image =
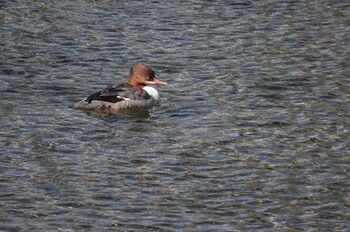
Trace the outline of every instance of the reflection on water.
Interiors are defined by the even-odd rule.
[[[31,230],[171,230],[218,230],[222,231],[245,230],[310,230],[315,229],[343,231],[348,230],[349,186],[349,95],[349,4],[345,2],[313,1],[285,2],[264,1],[227,3],[223,1],[211,2],[194,1],[180,2],[80,1],[61,1],[57,3],[22,1],[12,1],[0,4],[0,142],[2,150],[0,157],[0,230],[8,231]],[[145,63],[154,69],[159,77],[171,85],[159,87],[161,103],[150,112],[123,113],[114,115],[97,112],[87,112],[70,108],[74,103],[111,83],[123,81],[130,65],[135,62]]]

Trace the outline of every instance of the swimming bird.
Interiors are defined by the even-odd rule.
[[[115,112],[117,111],[131,108],[136,109],[149,109],[157,103],[159,99],[158,91],[147,84],[154,84],[167,85],[167,83],[158,79],[156,76],[154,71],[149,67],[142,64],[136,63],[131,66],[129,74],[125,83],[107,86],[105,89],[92,94],[85,99],[75,104],[75,108],[88,109],[106,109]]]

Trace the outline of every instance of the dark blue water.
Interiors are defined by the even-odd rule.
[[[151,2],[133,1],[1,1],[0,9],[0,231],[154,231],[294,231],[304,230],[349,231],[349,173],[350,127],[349,36],[350,4],[345,1],[187,1]],[[86,112],[72,108],[73,104],[109,84],[124,81],[131,64],[136,62],[143,63],[153,68],[160,79],[166,81],[171,85],[158,87],[162,102],[149,113],[107,115],[100,112]]]

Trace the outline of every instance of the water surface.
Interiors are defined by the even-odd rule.
[[[73,231],[80,230],[103,231],[113,230],[128,231],[245,231],[254,230],[275,231],[322,230],[345,231],[349,229],[349,156],[350,144],[349,19],[350,5],[345,1],[182,1],[152,1],[147,3],[136,1],[18,1],[0,2],[0,187],[0,230],[9,231]],[[123,81],[134,61],[152,66],[159,78],[171,85],[158,87],[162,102],[149,113],[107,115],[96,112],[86,112],[70,108],[74,103],[109,84]]]

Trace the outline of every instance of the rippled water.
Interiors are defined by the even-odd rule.
[[[0,231],[40,230],[45,231],[105,230],[135,231],[155,230],[168,231],[229,231],[264,230],[269,231],[322,230],[345,231],[350,229],[349,160],[350,140],[349,21],[350,4],[345,1],[152,1],[18,1],[0,2],[0,209]],[[109,84],[122,81],[127,74],[130,64],[135,62],[144,63],[152,67],[160,78],[171,85],[158,87],[162,101],[150,114],[129,114],[107,115],[96,112],[86,112],[70,108],[74,103]]]

